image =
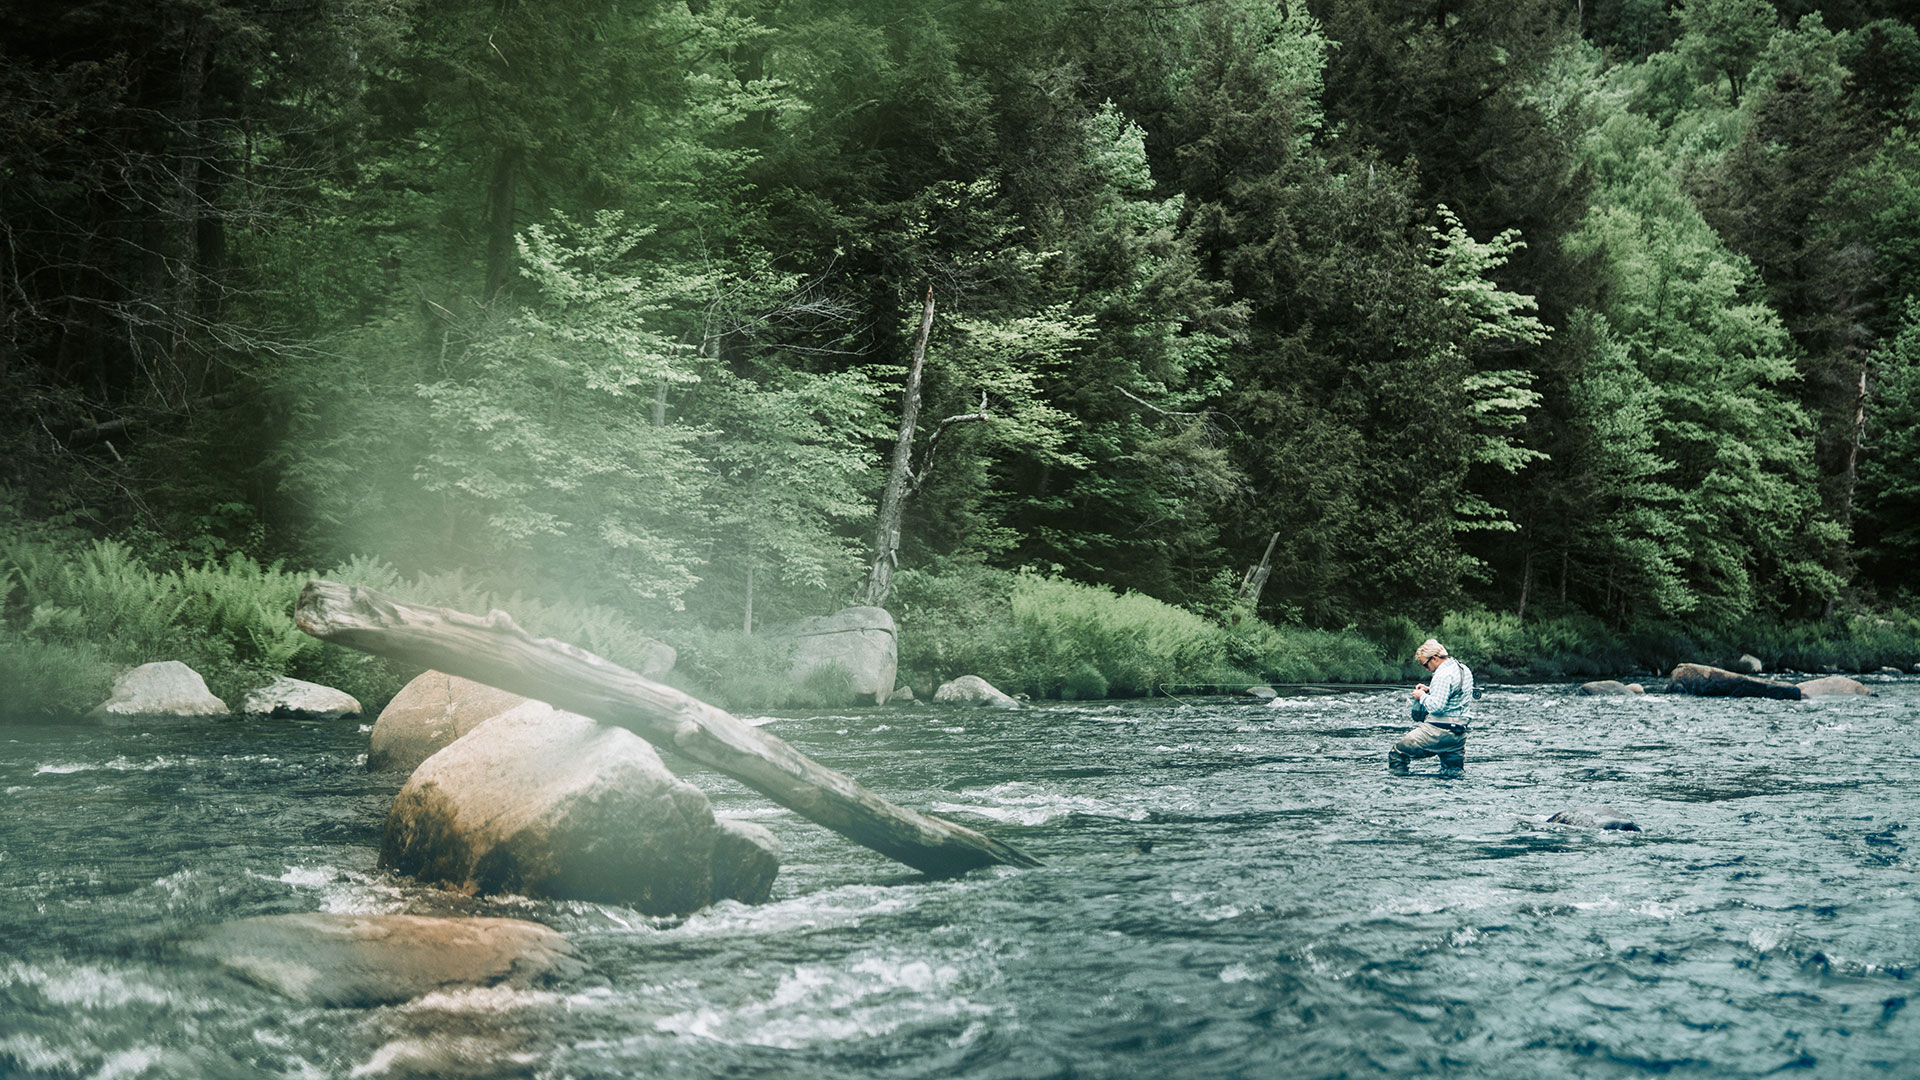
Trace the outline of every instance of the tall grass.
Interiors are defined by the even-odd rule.
[[[15,691],[6,711],[13,714],[56,715],[83,713],[105,699],[100,672],[110,672],[159,660],[179,660],[201,673],[213,693],[234,706],[247,691],[283,674],[335,686],[366,701],[384,701],[403,684],[403,672],[382,661],[317,641],[299,632],[292,621],[298,590],[309,576],[234,554],[221,561],[159,569],[148,566],[125,545],[111,540],[92,541],[71,552],[45,542],[0,538],[0,583],[7,585],[0,608],[0,644],[7,686]],[[58,674],[26,679],[16,673],[38,665]]]
[[[977,674],[1005,691],[1040,698],[1124,697],[1215,689],[1230,692],[1263,682],[1375,681],[1399,676],[1374,643],[1356,633],[1275,627],[1247,617],[1227,627],[1155,599],[1041,575],[976,571],[965,574],[965,585],[902,574],[902,668],[921,694],[960,674]]]

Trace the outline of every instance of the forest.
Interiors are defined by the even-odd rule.
[[[1598,673],[1771,644],[1773,662],[1914,662],[1920,521],[1920,14],[1897,0],[799,0],[105,0],[36,4],[0,5],[0,575],[0,682],[72,698],[114,663],[193,646],[240,672],[316,665],[281,610],[285,582],[318,571],[436,599],[510,596],[594,641],[640,627],[715,673],[765,627],[864,601],[893,609],[918,665],[969,664],[1008,612],[1136,603],[1240,635],[1204,660],[1270,679],[1285,643],[1370,642],[1369,659],[1301,668],[1302,677],[1396,674],[1412,641],[1444,626],[1496,672]],[[1029,689],[1146,693],[1079,656]]]

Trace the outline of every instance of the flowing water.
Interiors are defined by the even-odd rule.
[[[1877,696],[1781,701],[1574,697],[1571,686],[1486,689],[1462,781],[1385,775],[1384,749],[1405,726],[1402,692],[1286,697],[1272,707],[1211,699],[1032,708],[1018,713],[894,708],[756,722],[894,800],[979,827],[1045,858],[1046,866],[928,881],[711,775],[689,774],[726,813],[760,820],[783,840],[787,864],[768,905],[722,904],[685,920],[647,918],[617,906],[455,897],[378,871],[378,837],[397,779],[366,774],[362,722],[0,726],[0,1075],[38,1078],[491,1076],[582,1077],[1587,1077],[1920,1076],[1920,1008],[1907,1008],[1920,948],[1913,824],[1920,815],[1920,682],[1885,679]],[[470,990],[374,1009],[308,1009],[179,960],[167,943],[194,926],[262,913],[407,911],[527,917],[566,932],[594,969],[577,983],[540,990]],[[1631,813],[1644,832],[1598,832],[1547,823],[1554,810],[1594,803]]]

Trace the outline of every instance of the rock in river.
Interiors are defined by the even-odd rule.
[[[1549,822],[1585,828],[1619,831],[1641,831],[1640,827],[1628,816],[1609,807],[1601,806],[1587,806],[1560,811],[1548,818]]]
[[[223,717],[231,715],[227,704],[209,691],[202,676],[186,665],[177,661],[164,661],[138,666],[120,675],[116,680],[112,698],[94,709],[91,715],[129,717],[167,716],[184,718]]]
[[[937,690],[933,700],[941,704],[979,705],[1011,710],[1021,708],[1019,703],[978,676],[966,675],[942,684]]]
[[[1797,700],[1803,696],[1800,688],[1791,684],[1764,680],[1701,664],[1688,663],[1677,666],[1671,674],[1670,690],[1702,696],[1721,696],[1754,697]]]
[[[382,866],[477,893],[508,893],[629,905],[651,915],[693,912],[716,898],[712,887],[717,827],[706,795],[670,774],[650,744],[631,732],[530,701],[484,723],[421,763],[396,798],[389,816],[381,856]]]
[[[763,903],[770,897],[772,886],[779,870],[780,845],[770,830],[753,822],[721,818],[716,820],[717,829],[712,862],[712,892],[715,900],[730,898],[753,904]]]
[[[1644,688],[1637,684],[1626,684],[1613,680],[1601,680],[1583,684],[1577,692],[1584,696],[1630,696],[1644,693]]]
[[[780,635],[792,642],[795,650],[790,676],[796,685],[804,683],[813,672],[837,665],[851,676],[851,690],[858,696],[872,698],[875,704],[885,704],[894,689],[897,673],[897,630],[893,618],[885,609],[872,606],[846,608],[831,615],[804,619]]]
[[[241,713],[251,716],[296,717],[314,719],[336,719],[361,715],[360,701],[345,692],[326,686],[281,676],[268,685],[251,691],[243,699]]]
[[[1876,695],[1876,691],[1855,679],[1840,675],[1834,675],[1799,683],[1798,688],[1804,697],[1840,695]]]
[[[207,927],[180,944],[184,952],[213,962],[242,979],[307,1004],[330,1007],[362,1007],[406,1001],[439,989],[463,986],[536,985],[581,974],[585,970],[569,941],[560,933],[532,922],[503,918],[442,918],[396,914],[303,913],[254,917]]]
[[[375,723],[369,742],[368,769],[411,771],[423,761],[481,723],[522,704],[528,699],[487,685],[429,670],[412,680],[388,704]]]

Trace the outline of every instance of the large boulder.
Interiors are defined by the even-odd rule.
[[[830,615],[803,619],[781,634],[794,645],[794,657],[790,675],[795,684],[805,682],[816,670],[838,665],[852,676],[852,692],[861,697],[872,697],[876,704],[885,704],[895,685],[897,674],[897,630],[892,616],[883,608],[858,605]]]
[[[1764,662],[1751,654],[1742,654],[1736,663],[1741,673],[1757,675],[1765,670]]]
[[[528,699],[487,685],[430,670],[415,678],[390,701],[375,723],[370,738],[367,764],[370,770],[412,771],[423,761],[481,723],[525,703]]]
[[[251,691],[243,698],[241,711],[244,715],[290,717],[331,720],[360,715],[362,706],[358,700],[345,692],[322,685],[281,676],[266,686]]]
[[[1585,696],[1631,696],[1644,693],[1644,688],[1639,684],[1626,684],[1613,680],[1602,680],[1583,684],[1578,690],[1578,694]]]
[[[1799,683],[1798,687],[1803,697],[1842,695],[1877,695],[1875,691],[1857,680],[1841,675],[1833,675]]]
[[[1752,697],[1797,700],[1803,696],[1800,688],[1792,684],[1764,680],[1705,665],[1688,663],[1677,666],[1671,674],[1669,690],[1701,696],[1721,696]]]
[[[184,952],[212,962],[233,975],[302,1003],[325,1007],[364,1007],[407,1001],[437,990],[464,986],[539,985],[579,975],[586,970],[566,937],[539,924],[506,918],[446,918],[393,914],[347,914],[301,913],[248,918],[207,927],[180,943]]]
[[[716,825],[707,796],[669,773],[649,743],[630,732],[530,701],[485,722],[421,763],[398,794],[390,811],[380,861],[387,868],[476,893],[501,893],[624,904],[651,914],[681,914],[704,906],[711,898]]]
[[[202,676],[182,662],[165,661],[141,665],[125,672],[116,679],[112,697],[91,711],[93,716],[138,717],[161,716],[187,718],[225,717],[231,714],[227,704],[209,691]]]
[[[780,845],[770,830],[756,823],[733,819],[716,819],[717,828],[712,863],[712,896],[713,900],[734,899],[751,904],[763,903],[768,899],[780,865]]]
[[[966,705],[986,706],[1004,709],[1020,709],[1020,703],[1002,692],[980,677],[966,675],[942,684],[937,690],[933,699],[936,703]]]

